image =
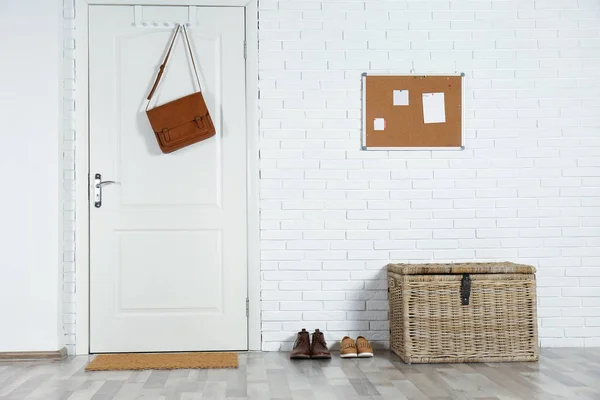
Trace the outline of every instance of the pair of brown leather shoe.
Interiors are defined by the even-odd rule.
[[[346,336],[341,340],[340,353],[340,358],[366,358],[373,357],[373,349],[367,339],[363,336],[359,336],[355,342],[352,338]]]
[[[298,334],[292,350],[290,354],[290,359],[307,359],[311,358],[316,359],[330,359],[331,355],[328,349],[323,333],[317,328],[312,335],[312,340],[310,340],[309,332],[303,329]]]

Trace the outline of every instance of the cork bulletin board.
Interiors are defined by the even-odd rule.
[[[463,120],[463,74],[447,75],[381,75],[364,73],[362,78],[363,124],[362,150],[405,150],[464,149]]]

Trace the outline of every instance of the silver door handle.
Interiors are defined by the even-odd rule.
[[[94,204],[96,208],[100,208],[102,205],[102,187],[105,185],[113,184],[117,182],[113,181],[102,181],[101,178],[101,174],[97,173],[96,175],[95,173],[94,186]]]
[[[105,185],[117,183],[114,181],[101,181],[97,183],[95,187],[98,188],[100,188]]]

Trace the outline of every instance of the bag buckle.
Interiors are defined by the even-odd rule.
[[[168,128],[163,128],[161,132],[163,139],[163,141],[168,142],[171,140]]]
[[[463,274],[463,277],[461,281],[461,304],[464,305],[469,305],[469,301],[471,292],[471,279],[469,274]]]
[[[198,128],[201,129],[204,127],[203,118],[200,116],[196,116],[194,119]]]

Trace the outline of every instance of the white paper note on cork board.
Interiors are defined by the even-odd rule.
[[[377,131],[381,131],[385,130],[386,123],[384,118],[375,118],[374,121],[374,130]]]
[[[424,124],[436,123],[446,123],[445,101],[445,97],[443,92],[439,93],[422,93],[423,110]]]
[[[407,90],[393,90],[393,105],[396,106],[408,106],[409,104],[409,91]]]

